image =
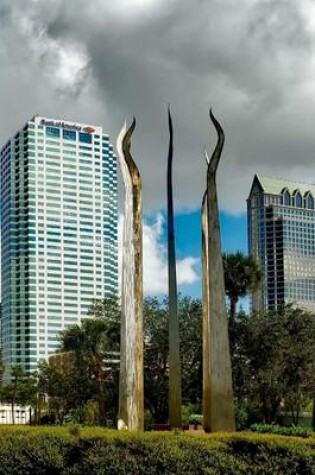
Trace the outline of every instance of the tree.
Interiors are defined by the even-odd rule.
[[[83,407],[90,395],[87,389],[87,382],[84,374],[78,375],[81,368],[77,368],[74,363],[74,354],[70,352],[52,355],[47,361],[43,360],[39,362],[37,375],[38,385],[38,394],[39,400],[43,400],[44,395],[48,395],[48,411],[47,418],[48,422],[56,422],[62,424],[66,415],[75,409],[79,423],[84,421],[82,416],[83,412]],[[39,414],[36,418],[40,419]]]
[[[91,307],[88,312],[89,316],[102,319],[107,325],[106,332],[106,337],[108,345],[112,351],[119,351],[120,339],[120,330],[121,314],[121,310],[118,298],[114,296],[110,297],[107,297],[103,299],[95,299]]]
[[[105,383],[113,378],[111,368],[108,368],[106,363],[108,352],[118,352],[119,346],[120,310],[118,301],[116,297],[110,297],[96,302],[95,300],[88,314],[95,318],[87,318],[82,321],[80,325],[71,325],[60,334],[61,347],[61,351],[74,353],[74,365],[76,369],[74,376],[81,391],[85,396],[81,401],[81,407],[91,398],[96,397],[99,409],[99,423],[104,424],[106,419],[105,400]]]
[[[314,393],[315,385],[315,315],[293,308],[284,315],[284,331],[283,366],[284,398],[285,408],[291,412],[293,423],[297,425],[300,417],[301,411],[312,398]]]
[[[12,423],[15,424],[15,405],[22,402],[22,397],[26,375],[24,369],[20,365],[16,365],[11,368],[12,381],[1,388],[1,399],[11,403]]]
[[[36,424],[40,415],[40,411],[43,406],[43,399],[39,399],[38,376],[36,372],[29,374],[26,373],[23,367],[17,365],[12,367],[11,372],[12,379],[10,383],[4,384],[1,386],[0,395],[1,400],[11,404],[11,411],[12,423],[15,424],[15,410],[16,404],[28,406],[34,410],[35,417],[32,420],[32,414],[30,414],[30,421]],[[0,373],[4,371],[4,366],[0,361]]]
[[[73,351],[74,355],[76,368],[81,370],[81,375],[86,383],[90,382],[95,384],[101,424],[105,422],[105,412],[104,385],[106,378],[106,373],[104,365],[105,352],[107,348],[106,334],[107,324],[104,320],[97,318],[95,319],[86,319],[82,321],[81,325],[73,325],[62,332],[60,337],[62,346],[62,351]],[[91,386],[90,384],[84,384],[85,387]]]
[[[144,358],[145,364],[145,406],[150,412],[155,423],[165,423],[168,418],[169,365],[168,338],[168,299],[161,301],[156,298],[146,298],[144,302],[145,332],[145,354]],[[200,300],[178,295],[178,312],[181,347],[183,403],[188,404],[200,405],[201,397],[202,371],[202,305]]]
[[[40,361],[38,371],[38,395],[48,394],[48,419],[62,422],[66,415],[81,423],[88,420],[103,424],[108,416],[112,419],[117,418],[118,383],[117,358],[119,362],[120,313],[119,300],[115,297],[108,297],[102,300],[95,300],[89,311],[89,317],[82,320],[81,324],[71,325],[60,333],[60,345],[59,352],[53,355],[46,361]],[[106,399],[108,407],[104,404]]]
[[[104,319],[106,321],[111,322],[115,325],[119,324],[121,315],[121,311],[120,307],[119,300],[116,296],[109,296],[111,297],[106,297],[102,299],[94,299],[92,304],[88,312],[88,315],[95,317]]]
[[[168,313],[163,301],[162,303],[156,298],[146,298],[144,302],[144,332],[145,336],[144,347],[144,382],[145,408],[149,409],[155,423],[165,423],[168,419],[168,390],[169,386],[168,375],[169,344],[168,335]]]
[[[192,404],[199,407],[200,412],[201,410],[202,382],[202,304],[200,299],[196,299],[186,296],[181,296],[179,299],[178,311],[179,315],[179,324],[181,347],[182,375],[183,404]]]
[[[32,373],[27,375],[23,380],[21,385],[19,389],[19,404],[23,405],[30,406],[30,413],[31,411],[30,419],[32,423],[36,424],[40,421],[41,411],[46,405],[44,395],[39,393],[38,378],[37,372]],[[33,415],[31,409],[33,409]]]
[[[256,259],[251,255],[247,255],[239,251],[231,254],[223,254],[224,273],[225,281],[225,290],[230,302],[230,320],[233,325],[235,317],[237,305],[239,298],[246,296],[248,292],[252,292],[258,289],[262,281],[262,272]]]
[[[229,329],[233,334],[234,343],[232,355],[234,388],[236,397],[239,404],[245,404],[251,420],[262,420],[267,423],[276,422],[279,413],[280,407],[291,412],[294,422],[298,423],[301,410],[306,401],[311,400],[315,385],[315,364],[314,360],[315,348],[315,319],[314,315],[291,306],[287,306],[282,309],[270,311],[263,314],[256,314],[249,316],[242,314],[236,317],[234,327]]]
[[[0,379],[2,382],[2,378],[5,371],[5,366],[2,360],[0,360]]]

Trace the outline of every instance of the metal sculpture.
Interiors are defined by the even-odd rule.
[[[207,189],[203,199],[202,214],[203,246],[202,250],[203,278],[203,423],[205,432],[228,431],[235,431],[235,424],[233,398],[232,376],[225,295],[224,275],[221,248],[219,214],[216,183],[216,175],[225,139],[223,129],[210,110],[210,118],[216,130],[218,138],[216,146],[207,168]]]
[[[131,137],[136,124],[134,117],[132,123],[128,130],[124,123],[117,140],[117,149],[125,190],[124,229],[122,267],[122,285],[121,302],[122,306],[121,329],[120,358],[119,401],[118,428],[138,431],[144,429],[143,362],[143,268],[142,245],[142,191],[141,178],[137,167],[130,153],[131,143]]]
[[[209,294],[208,271],[208,223],[207,214],[208,216],[207,207],[207,189],[203,196],[201,213],[202,235],[202,302],[203,300],[202,309],[202,323],[203,345],[203,415],[204,427],[207,423],[205,422],[209,420],[210,416],[209,409],[210,409],[208,395],[210,383],[209,368]],[[209,158],[206,149],[204,149],[204,155],[208,167],[209,164]]]
[[[179,339],[179,330],[177,306],[177,288],[176,265],[175,237],[174,222],[173,190],[172,177],[173,145],[173,128],[170,108],[168,108],[168,114],[169,136],[170,135],[167,168],[167,212],[168,234],[168,275],[169,297],[169,414],[170,424],[172,428],[182,428],[181,401],[181,369]]]

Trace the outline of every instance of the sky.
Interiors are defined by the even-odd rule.
[[[139,167],[143,182],[145,219],[144,238],[145,290],[147,294],[166,292],[165,215],[165,180],[168,137],[166,107],[170,102],[174,124],[174,186],[176,209],[178,272],[181,291],[200,296],[200,204],[205,185],[204,145],[212,153],[216,140],[215,130],[209,121],[208,112],[210,105],[225,130],[226,142],[218,174],[218,188],[221,213],[223,250],[230,251],[247,248],[246,227],[246,200],[254,173],[314,183],[315,136],[312,125],[315,115],[315,3],[309,0],[120,0],[109,2],[102,0],[0,0],[0,140],[1,144],[36,113],[43,116],[99,125],[109,134],[114,145],[124,120],[136,116],[137,125],[133,138],[132,153]]]

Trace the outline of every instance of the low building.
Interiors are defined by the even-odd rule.
[[[13,414],[12,412],[12,404],[0,404],[0,424],[10,425],[14,424],[19,425],[25,425],[30,424],[34,417],[34,409],[29,406],[15,405]]]

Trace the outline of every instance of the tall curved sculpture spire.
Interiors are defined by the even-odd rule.
[[[137,167],[130,153],[131,139],[136,123],[134,117],[129,130],[124,123],[117,140],[117,149],[125,190],[124,225],[122,266],[122,286],[121,299],[122,309],[121,332],[120,359],[119,403],[118,428],[138,431],[144,429],[143,362],[143,274],[142,251],[142,191],[141,178]]]
[[[217,144],[207,167],[207,189],[204,195],[202,209],[203,248],[202,253],[203,275],[203,423],[205,432],[228,431],[235,431],[231,361],[230,355],[225,294],[224,274],[221,250],[220,224],[216,184],[216,175],[225,140],[224,131],[210,109],[210,118],[217,132]]]
[[[201,221],[202,227],[201,231],[202,239],[202,319],[203,351],[203,414],[204,428],[207,424],[207,420],[208,422],[210,417],[209,409],[210,409],[208,401],[209,401],[208,395],[210,383],[209,366],[209,290],[208,267],[208,236],[207,189],[204,193],[202,200],[201,215],[202,220]],[[204,151],[204,155],[207,166],[208,166],[210,161],[205,147]]]
[[[173,130],[172,119],[170,111],[170,107],[168,107],[169,145],[167,168],[167,212],[168,234],[168,275],[169,297],[169,412],[170,424],[172,428],[182,428],[181,401],[182,403],[181,390],[181,371],[179,333],[179,329],[177,305],[177,287],[176,264],[175,238],[174,219],[173,192],[172,172],[173,150]]]

